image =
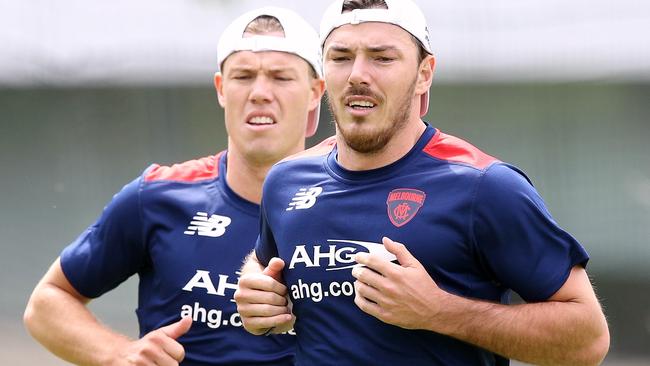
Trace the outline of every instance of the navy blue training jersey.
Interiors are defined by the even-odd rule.
[[[178,339],[187,352],[183,365],[292,365],[295,346],[295,335],[283,335],[264,337],[253,336],[244,330],[233,297],[243,259],[253,248],[258,233],[259,219],[259,206],[243,199],[233,192],[226,183],[226,152],[217,155],[168,167],[155,165],[146,170],[144,174],[124,187],[105,208],[100,218],[61,253],[61,264],[66,277],[81,294],[90,298],[95,298],[112,289],[134,274],[138,274],[140,281],[137,313],[141,336],[151,331],[179,320],[183,316],[191,316],[194,321],[188,333]]]
[[[286,261],[283,275],[292,301],[298,343],[296,363],[302,365],[508,365],[508,360],[467,343],[430,331],[405,329],[384,323],[360,310],[354,303],[353,255],[357,252],[372,252],[395,258],[381,245],[381,237],[386,236],[405,245],[442,289],[460,296],[508,304],[511,289],[528,301],[540,301],[549,298],[564,284],[573,266],[587,263],[588,255],[578,243],[555,223],[535,189],[521,171],[486,154],[464,141],[428,127],[408,155],[387,166],[369,171],[349,171],[337,164],[337,150],[333,139],[275,166],[268,175],[263,192],[260,236],[256,246],[256,255],[263,265],[276,255]]]

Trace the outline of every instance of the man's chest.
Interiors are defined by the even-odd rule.
[[[405,245],[433,276],[446,271],[454,271],[466,266],[472,255],[471,248],[468,244],[471,209],[471,194],[465,189],[427,179],[418,180],[411,177],[400,177],[380,183],[360,185],[345,185],[335,181],[324,182],[316,185],[293,186],[282,193],[269,214],[269,222],[273,232],[279,255],[287,264],[285,274],[288,284],[325,280],[330,281],[351,281],[350,269],[355,265],[354,255],[359,252],[369,252],[378,254],[389,260],[395,259],[381,244],[382,237],[386,236]]]
[[[147,241],[151,271],[161,286],[171,289],[181,289],[190,293],[216,295],[230,297],[235,290],[243,260],[253,249],[258,233],[259,220],[255,215],[247,214],[226,204],[209,206],[178,205],[166,215],[152,215],[148,221]]]

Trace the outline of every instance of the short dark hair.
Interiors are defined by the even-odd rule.
[[[388,6],[384,0],[344,0],[342,6],[342,13],[349,12],[356,9],[388,9]],[[409,33],[413,41],[418,48],[418,66],[429,54],[421,43],[416,37]]]
[[[244,30],[244,34],[257,35],[263,35],[278,32],[285,36],[284,28],[280,22],[277,18],[269,15],[261,15],[251,21]],[[311,64],[308,62],[310,73],[313,78],[318,78],[318,74]]]

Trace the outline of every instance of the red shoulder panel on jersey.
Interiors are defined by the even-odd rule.
[[[292,155],[286,158],[281,160],[282,162],[307,157],[322,156],[327,154],[332,151],[336,143],[336,136],[331,136],[322,141],[316,145],[310,148],[298,153]]]
[[[431,156],[436,158],[453,162],[463,163],[479,169],[484,169],[494,162],[500,160],[483,152],[469,143],[459,138],[449,135],[443,133],[438,130],[433,137],[425,147],[423,151]]]
[[[221,152],[216,155],[172,165],[171,167],[154,164],[152,168],[147,172],[144,178],[145,182],[160,181],[162,180],[184,182],[193,182],[211,179],[218,177],[219,173],[219,160],[224,152]]]

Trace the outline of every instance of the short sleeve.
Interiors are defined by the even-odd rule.
[[[143,265],[147,259],[146,245],[143,241],[142,232],[142,222],[140,212],[140,189],[141,179],[139,178],[126,185],[119,193],[117,193],[104,209],[98,220],[62,251],[60,258],[63,271],[69,281],[82,295],[91,298],[97,297],[114,288],[138,271]]]
[[[260,264],[266,266],[271,259],[272,258],[278,256],[277,245],[267,217],[264,200],[264,197],[262,200],[260,212],[260,232],[255,247],[255,253]]]
[[[472,221],[474,242],[483,261],[489,268],[496,281],[518,293],[523,299],[530,302],[546,300],[564,284],[572,267],[578,264],[585,266],[589,258],[583,247],[554,221],[540,196],[523,172],[508,164],[498,163],[488,168],[481,177],[477,187]]]

